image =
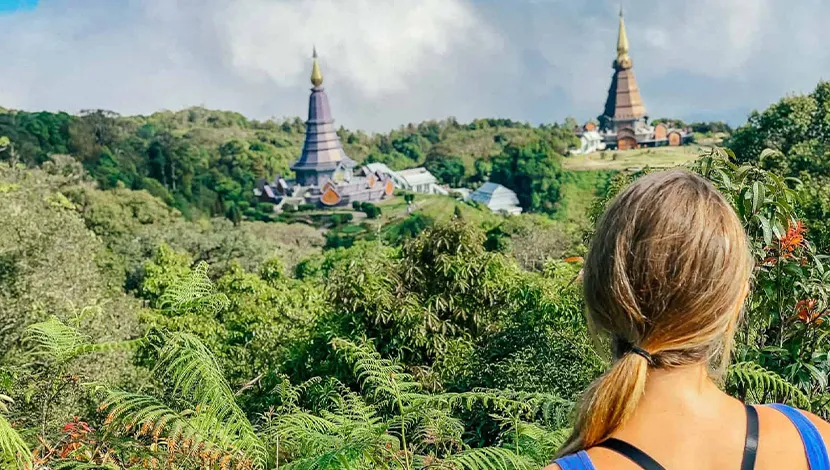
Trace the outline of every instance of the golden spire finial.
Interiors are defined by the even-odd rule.
[[[619,21],[619,29],[617,47],[617,65],[623,68],[630,68],[632,64],[628,53],[629,49],[629,45],[625,28],[622,5],[620,6]]]
[[[322,86],[323,81],[323,77],[321,72],[317,60],[316,45],[313,49],[313,63],[311,77],[311,83],[316,87]]]

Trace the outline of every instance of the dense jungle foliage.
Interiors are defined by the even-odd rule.
[[[0,467],[46,469],[537,469],[548,463],[567,434],[575,397],[609,362],[592,344],[583,323],[579,257],[591,239],[591,224],[617,192],[643,173],[566,174],[556,164],[569,137],[556,126],[538,128],[495,121],[476,121],[481,128],[467,129],[450,121],[436,124],[437,137],[416,160],[381,140],[429,133],[430,123],[380,137],[340,131],[347,145],[364,145],[364,156],[394,163],[397,158],[430,163],[429,150],[465,135],[486,134],[487,147],[459,155],[467,182],[480,173],[519,186],[526,183],[519,174],[546,174],[553,184],[528,183],[525,204],[541,213],[505,218],[450,199],[443,217],[425,214],[417,195],[412,213],[394,220],[388,206],[372,221],[375,235],[353,238],[347,247],[330,244],[326,235],[364,229],[366,222],[342,215],[327,226],[246,219],[231,223],[217,202],[242,204],[248,199],[221,199],[225,187],[243,192],[257,172],[282,171],[299,150],[301,130],[297,122],[255,124],[233,114],[190,110],[141,118],[123,118],[95,112],[79,116],[17,113],[0,117],[0,155],[0,285]],[[828,288],[825,172],[823,96],[828,85],[822,83],[811,96],[786,98],[736,130],[727,149],[712,149],[688,167],[711,180],[734,205],[752,242],[756,263],[753,286],[724,388],[750,403],[787,402],[830,418]],[[587,189],[585,201],[556,204],[559,194],[575,187]],[[167,145],[140,130],[167,121]],[[282,148],[267,139],[293,132],[296,139]],[[562,210],[582,212],[583,222],[563,219]],[[234,139],[245,143],[223,156],[221,148]]]
[[[148,116],[123,117],[109,111],[89,110],[77,116],[64,113],[6,111],[0,108],[0,135],[10,138],[15,148],[4,157],[32,166],[44,163],[54,154],[70,154],[81,163],[102,189],[122,187],[146,190],[191,218],[240,214],[259,220],[271,220],[270,206],[259,206],[252,199],[252,190],[259,179],[290,174],[289,167],[301,152],[305,127],[300,119],[261,122],[247,119],[238,113],[192,108],[177,112],[161,112]],[[489,179],[507,184],[515,183],[525,209],[550,212],[559,197],[557,176],[561,171],[557,158],[578,142],[570,130],[558,125],[536,127],[505,119],[480,119],[467,124],[448,119],[407,125],[388,134],[374,135],[340,129],[338,133],[348,155],[359,162],[380,161],[397,170],[424,165],[444,184],[478,184]],[[525,157],[516,162],[519,151]]]

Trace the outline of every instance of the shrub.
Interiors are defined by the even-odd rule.
[[[297,208],[298,211],[310,211],[315,209],[318,207],[314,204],[308,203],[302,203],[304,204],[300,204]]]
[[[366,202],[362,204],[361,209],[367,216],[370,219],[375,219],[381,215],[381,208],[371,203]]]
[[[349,213],[336,213],[331,215],[331,219],[332,223],[336,226],[342,225],[349,222],[353,221],[353,214]]]
[[[330,233],[326,235],[326,242],[324,248],[329,249],[344,248],[348,248],[354,245],[356,239],[352,236],[335,233]]]

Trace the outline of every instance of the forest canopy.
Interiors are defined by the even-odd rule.
[[[300,154],[304,137],[304,124],[300,119],[262,122],[248,119],[238,113],[191,108],[180,112],[162,112],[147,116],[123,117],[111,111],[91,110],[75,115],[63,113],[9,111],[0,114],[0,136],[7,136],[13,142],[16,160],[30,166],[40,165],[56,154],[68,154],[80,162],[102,189],[121,187],[147,191],[191,218],[239,213],[253,220],[270,220],[272,214],[253,200],[253,189],[259,179],[271,180],[277,175],[290,176],[289,167]],[[383,161],[396,171],[425,164],[443,183],[455,186],[480,183],[489,179],[493,170],[485,163],[491,158],[516,158],[514,148],[545,149],[528,151],[533,160],[515,176],[503,166],[498,176],[508,182],[515,182],[525,209],[549,211],[558,194],[548,188],[556,185],[555,175],[559,170],[558,158],[578,142],[570,130],[558,125],[536,127],[508,120],[477,120],[465,125],[449,119],[406,126],[386,134],[370,135],[341,128],[338,133],[348,155],[359,162]],[[534,171],[538,168],[551,168],[536,176],[546,181],[539,187],[531,186],[521,172]]]
[[[301,211],[279,219],[250,200],[257,179],[287,172],[302,143],[302,121],[255,122],[235,113],[195,109],[126,118],[103,110],[69,114],[9,112],[0,117],[0,208],[0,342],[0,464],[3,468],[222,469],[534,469],[547,464],[569,433],[571,412],[579,393],[608,366],[609,358],[591,341],[584,323],[580,271],[596,218],[619,191],[651,170],[566,172],[561,164],[575,138],[565,126],[538,126],[491,118],[460,124],[451,119],[407,126],[382,136],[339,130],[348,154],[362,161],[382,161],[396,169],[425,164],[445,183],[474,185],[493,180],[514,188],[529,214],[506,217],[451,197],[405,193],[370,210]],[[735,130],[726,148],[710,148],[685,168],[710,180],[735,209],[748,235],[755,260],[753,287],[723,388],[749,403],[786,402],[830,418],[828,290],[828,164],[825,137],[828,85],[822,82],[811,95],[786,97]],[[246,216],[233,221],[224,217],[232,206]],[[726,131],[715,124],[699,132]]]

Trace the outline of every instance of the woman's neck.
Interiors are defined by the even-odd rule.
[[[716,392],[721,392],[709,376],[708,367],[704,364],[666,369],[649,369],[645,390],[645,398],[652,397],[668,398],[675,397],[679,399],[693,399]]]
[[[649,371],[644,394],[639,401],[635,411],[621,431],[630,426],[636,428],[642,422],[652,421],[662,416],[670,415],[674,417],[681,416],[707,418],[712,418],[723,412],[724,407],[734,406],[735,400],[722,391],[718,387],[709,376],[706,364],[668,369],[653,369]]]

